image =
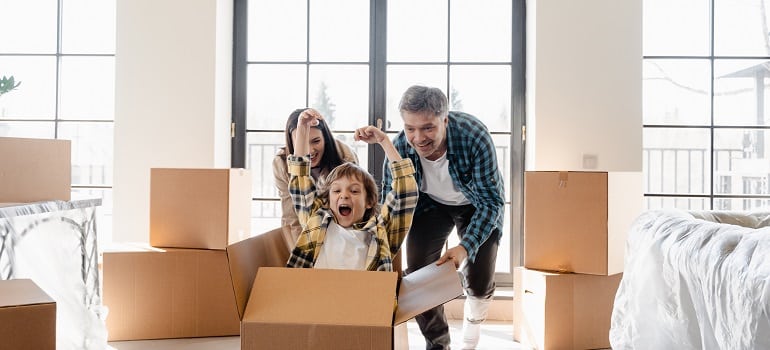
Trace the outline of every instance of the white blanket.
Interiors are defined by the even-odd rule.
[[[610,340],[613,349],[731,349],[770,349],[770,226],[770,213],[746,214],[715,212],[649,211],[638,217],[631,229],[627,240],[624,275],[616,295],[611,323]]]

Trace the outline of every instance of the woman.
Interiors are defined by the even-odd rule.
[[[292,112],[287,121],[285,131],[286,146],[280,149],[273,161],[273,171],[282,206],[282,226],[284,239],[288,250],[291,251],[294,247],[302,229],[300,225],[288,190],[289,176],[287,164],[287,156],[294,153],[294,142],[299,115],[308,108],[301,108]],[[312,127],[309,137],[310,143],[310,148],[309,152],[311,164],[311,174],[317,183],[323,182],[323,178],[335,167],[346,162],[358,163],[358,159],[354,152],[344,143],[334,138],[327,124],[321,119],[318,124]],[[314,114],[318,112],[313,110]]]

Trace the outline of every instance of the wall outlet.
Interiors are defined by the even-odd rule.
[[[595,154],[583,154],[582,157],[582,165],[583,169],[597,169],[598,167],[598,156]]]

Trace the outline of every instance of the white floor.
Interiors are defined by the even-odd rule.
[[[212,338],[173,339],[165,340],[109,342],[110,346],[117,350],[143,350],[147,349],[156,350],[186,349],[193,350],[240,350],[240,344],[239,337],[218,337]],[[512,326],[510,322],[488,321],[482,327],[482,337],[477,349],[500,350],[523,350],[524,348],[512,340]],[[417,324],[412,320],[407,323],[410,350],[421,350],[425,348],[425,344]],[[453,342],[452,349],[460,349],[462,320],[450,320],[450,329]]]

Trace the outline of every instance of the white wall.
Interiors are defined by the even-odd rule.
[[[210,167],[226,168],[230,167],[230,143],[229,130],[231,107],[232,41],[232,0],[117,0],[115,115],[114,134],[113,241],[148,241],[149,215],[149,174],[152,167]]]
[[[642,93],[641,89],[642,49],[642,0],[538,0],[527,2],[527,121],[526,170],[594,170],[583,166],[583,155],[596,155],[596,170],[615,171],[642,171]]]

